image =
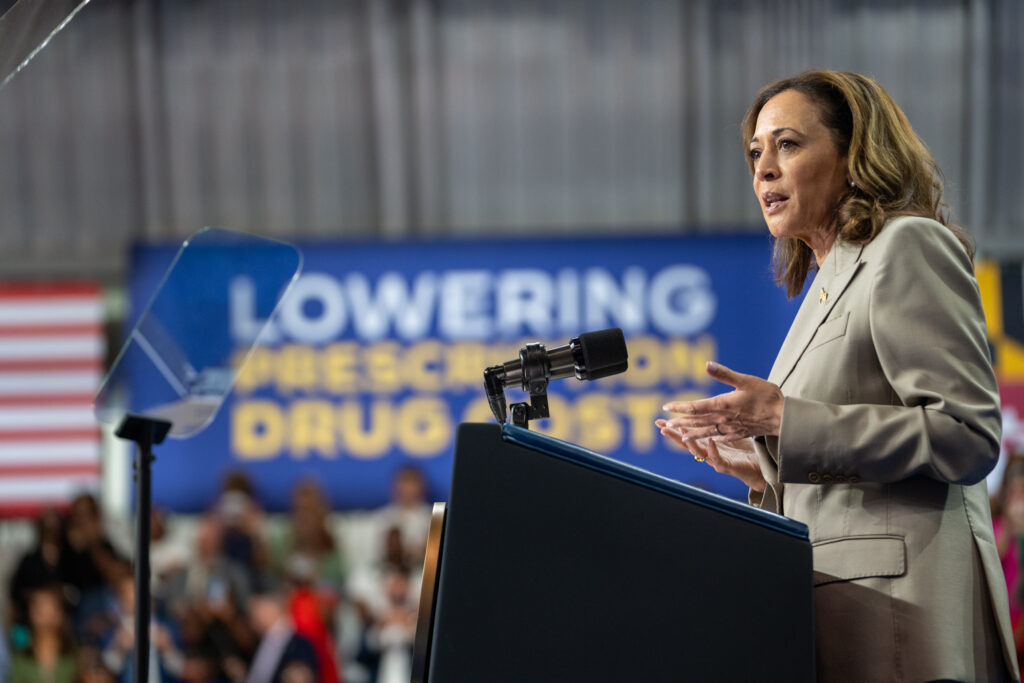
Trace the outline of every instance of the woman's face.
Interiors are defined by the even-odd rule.
[[[760,202],[764,218],[771,233],[778,238],[796,238],[805,242],[818,254],[819,247],[829,248],[833,236],[836,206],[847,187],[846,159],[837,149],[832,132],[821,122],[818,108],[805,94],[789,89],[768,100],[758,115],[753,138],[749,141],[749,151],[754,166],[753,188]]]
[[[55,629],[60,627],[63,622],[63,608],[58,594],[51,590],[38,590],[31,595],[29,602],[29,619],[34,630]]]

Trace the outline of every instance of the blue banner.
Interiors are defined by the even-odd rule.
[[[403,465],[415,464],[425,473],[435,501],[447,498],[456,424],[491,420],[481,375],[487,366],[516,358],[525,342],[540,341],[553,348],[586,331],[620,326],[624,331],[630,356],[628,372],[595,382],[555,381],[549,387],[551,419],[530,424],[534,429],[655,472],[739,499],[747,494],[740,482],[717,474],[662,438],[653,425],[665,400],[713,395],[729,388],[708,380],[703,364],[712,358],[740,372],[766,376],[797,307],[771,280],[770,241],[766,236],[645,237],[557,240],[538,239],[377,243],[299,243],[305,267],[213,423],[195,438],[164,442],[157,450],[153,490],[155,504],[177,511],[199,511],[214,502],[225,473],[244,469],[253,480],[259,499],[268,510],[287,509],[293,487],[304,478],[318,479],[337,509],[370,508],[387,502],[392,474]],[[208,300],[221,301],[231,344],[242,349],[263,324],[256,304],[258,284],[241,275],[226,283],[212,277]],[[140,311],[162,279],[177,246],[137,246],[133,252],[130,288],[133,311]],[[521,392],[509,389],[509,400],[524,400]]]

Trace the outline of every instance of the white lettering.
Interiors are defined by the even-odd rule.
[[[644,311],[644,297],[646,282],[645,272],[642,268],[633,266],[626,269],[623,274],[621,288],[612,273],[604,269],[595,268],[588,269],[585,276],[585,287],[584,316],[588,330],[596,330],[616,326],[621,327],[626,333],[643,331],[645,326]]]
[[[265,330],[259,340],[263,343],[273,343],[280,337],[275,325],[271,324],[264,327],[266,320],[258,317],[257,312],[255,285],[249,276],[239,275],[232,278],[229,284],[229,334],[236,343],[243,344],[251,344],[255,342],[261,329]]]
[[[484,339],[494,334],[493,323],[490,315],[491,287],[492,273],[485,270],[448,271],[441,278],[438,325],[440,335],[452,339]]]
[[[356,333],[363,339],[376,340],[385,337],[389,332],[393,322],[396,335],[408,340],[426,337],[434,312],[434,304],[437,298],[436,276],[427,270],[416,277],[410,294],[407,281],[401,273],[393,272],[384,273],[377,282],[376,298],[370,291],[370,286],[365,276],[351,273],[345,280]]]
[[[558,272],[557,281],[557,294],[556,298],[557,314],[559,329],[563,334],[572,336],[579,332],[580,320],[579,312],[580,302],[580,289],[578,272],[572,269],[564,269]]]
[[[555,291],[551,277],[547,272],[536,269],[518,269],[502,271],[499,276],[496,288],[497,327],[502,336],[511,337],[528,331],[541,336],[551,335],[552,331],[552,313],[554,305]]]
[[[334,277],[321,273],[306,273],[299,278],[282,303],[280,314],[280,323],[286,334],[296,341],[311,344],[318,344],[336,339],[343,333],[346,322],[346,310],[342,287]],[[318,301],[321,310],[316,314],[309,310],[308,304]]]
[[[583,272],[568,267],[553,273],[538,269],[421,271],[412,279],[396,271],[388,271],[374,281],[362,273],[351,273],[342,280],[325,273],[306,273],[299,278],[283,301],[277,318],[266,327],[260,341],[274,342],[283,337],[305,344],[320,344],[351,335],[370,341],[393,336],[411,341],[428,337],[436,323],[437,336],[448,339],[487,339],[499,337],[574,335],[584,331],[619,326],[629,335],[650,330],[673,336],[689,336],[703,332],[716,316],[717,302],[708,273],[698,266],[675,264],[650,273],[635,265],[618,274],[604,268],[590,268]],[[251,343],[265,323],[259,315],[257,286],[250,277],[239,275],[229,282],[229,324],[232,337],[240,343]]]
[[[705,270],[689,265],[677,265],[668,267],[656,273],[651,282],[649,296],[652,324],[665,334],[683,336],[695,334],[704,330],[714,317],[717,306],[717,300],[711,287],[710,280]]]

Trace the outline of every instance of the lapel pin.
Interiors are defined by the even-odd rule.
[[[819,298],[819,305],[820,303],[824,303],[827,301],[828,295],[828,294],[824,288],[822,286],[821,291]]]

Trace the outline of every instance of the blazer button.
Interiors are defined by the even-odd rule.
[[[848,478],[848,482],[851,484],[855,484],[859,482],[860,482],[860,478],[856,476],[851,476],[849,477]]]
[[[822,483],[828,484],[833,483],[834,479],[833,475],[827,473],[823,475],[822,474],[821,480],[822,478]]]
[[[816,472],[812,472],[808,474],[808,478],[811,483],[816,484],[821,481],[821,476]]]
[[[847,481],[847,477],[843,475],[836,475],[835,478],[835,482],[841,484],[846,483]]]

